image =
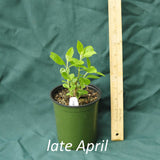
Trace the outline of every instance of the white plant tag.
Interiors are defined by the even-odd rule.
[[[72,106],[79,106],[78,99],[75,97],[71,97],[69,100],[69,105]]]

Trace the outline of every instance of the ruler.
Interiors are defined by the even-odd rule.
[[[109,53],[110,59],[110,81],[111,101],[111,140],[114,141],[124,140],[124,134],[123,105],[123,65],[122,46],[122,24],[121,5],[121,0],[108,0],[109,21],[109,41],[110,55]]]

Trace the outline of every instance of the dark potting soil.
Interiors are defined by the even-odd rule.
[[[86,91],[87,89],[88,93],[89,94],[81,96],[78,101],[79,101],[79,105],[84,105],[92,102],[96,100],[97,100],[98,96],[98,92],[94,91],[94,90],[87,88]],[[68,93],[68,89],[61,89],[63,90],[59,90],[58,93],[55,94],[54,99],[59,103],[65,105],[69,105],[69,100],[70,96],[65,95]]]

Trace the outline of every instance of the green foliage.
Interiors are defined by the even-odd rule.
[[[65,62],[60,58],[62,57],[59,57],[56,53],[52,52],[50,53],[50,57],[53,61],[54,59],[54,62],[60,65],[65,65]]]
[[[65,79],[61,82],[63,83],[63,87],[68,89],[68,91],[69,91],[67,95],[73,96],[79,98],[83,95],[88,94],[87,90],[85,90],[85,87],[91,83],[90,79],[96,79],[101,78],[97,75],[104,76],[104,74],[100,72],[98,72],[96,68],[93,66],[92,66],[90,61],[89,58],[95,54],[96,54],[93,47],[91,46],[87,46],[84,48],[82,43],[79,41],[77,41],[77,50],[79,54],[79,59],[73,58],[74,52],[74,51],[73,47],[69,48],[65,56],[66,60],[66,64],[62,59],[62,58],[57,55],[56,53],[52,52],[50,53],[50,57],[55,63],[65,66],[60,69],[60,72],[61,76]],[[70,69],[71,67],[75,67],[77,70],[77,74],[76,77],[74,73],[70,73]],[[87,66],[84,65],[85,63],[86,60]],[[83,74],[81,73],[82,71],[86,73]]]

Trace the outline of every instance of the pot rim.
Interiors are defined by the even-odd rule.
[[[94,85],[90,84],[89,86],[88,84],[88,87],[93,89],[97,91],[99,95],[97,99],[94,101],[84,105],[74,106],[66,105],[58,103],[53,97],[54,94],[52,93],[56,92],[59,88],[65,88],[61,85],[60,85],[56,87],[53,89],[52,90],[50,93],[50,96],[53,102],[64,107],[73,108],[77,108],[77,109],[82,107],[86,107],[91,105],[95,103],[101,99],[101,90],[97,87]]]

